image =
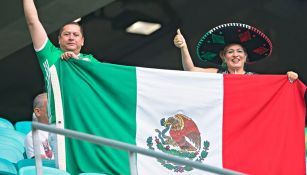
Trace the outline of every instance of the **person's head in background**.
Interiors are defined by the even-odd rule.
[[[41,123],[48,124],[49,122],[49,120],[47,110],[47,93],[42,93],[38,95],[34,98],[33,105],[33,112],[35,116],[37,121]]]

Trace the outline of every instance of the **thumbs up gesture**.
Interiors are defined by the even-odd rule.
[[[180,31],[180,29],[177,29],[177,33],[175,37],[174,38],[174,45],[179,48],[181,48],[186,47],[186,43],[184,38]]]

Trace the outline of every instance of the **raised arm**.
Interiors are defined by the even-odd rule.
[[[177,34],[174,38],[174,45],[179,48],[180,48],[181,52],[182,62],[183,67],[185,71],[196,71],[200,72],[215,73],[217,72],[217,69],[215,68],[202,68],[194,66],[194,64],[190,55],[187,45],[183,36],[180,31],[180,29],[177,30]]]
[[[34,0],[23,0],[23,4],[24,12],[27,24],[32,40],[35,50],[41,48],[43,44],[46,40],[47,38],[47,34],[44,28],[39,19],[36,7],[35,8]]]

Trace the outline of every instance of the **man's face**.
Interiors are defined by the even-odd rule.
[[[79,26],[75,24],[68,24],[63,27],[63,30],[59,37],[59,41],[60,47],[64,52],[70,51],[76,53],[74,54],[79,54],[82,46],[83,46],[84,42],[84,38],[80,30],[80,26]]]

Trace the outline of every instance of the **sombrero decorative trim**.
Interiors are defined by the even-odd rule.
[[[223,50],[226,45],[233,43],[241,44],[247,50],[248,58],[248,63],[252,63],[260,60],[272,54],[272,43],[270,39],[262,32],[256,28],[245,24],[239,23],[229,23],[223,24],[215,27],[202,36],[202,37],[197,45],[196,49],[197,57],[203,61],[207,61],[218,64],[223,63],[219,56],[220,51]]]

